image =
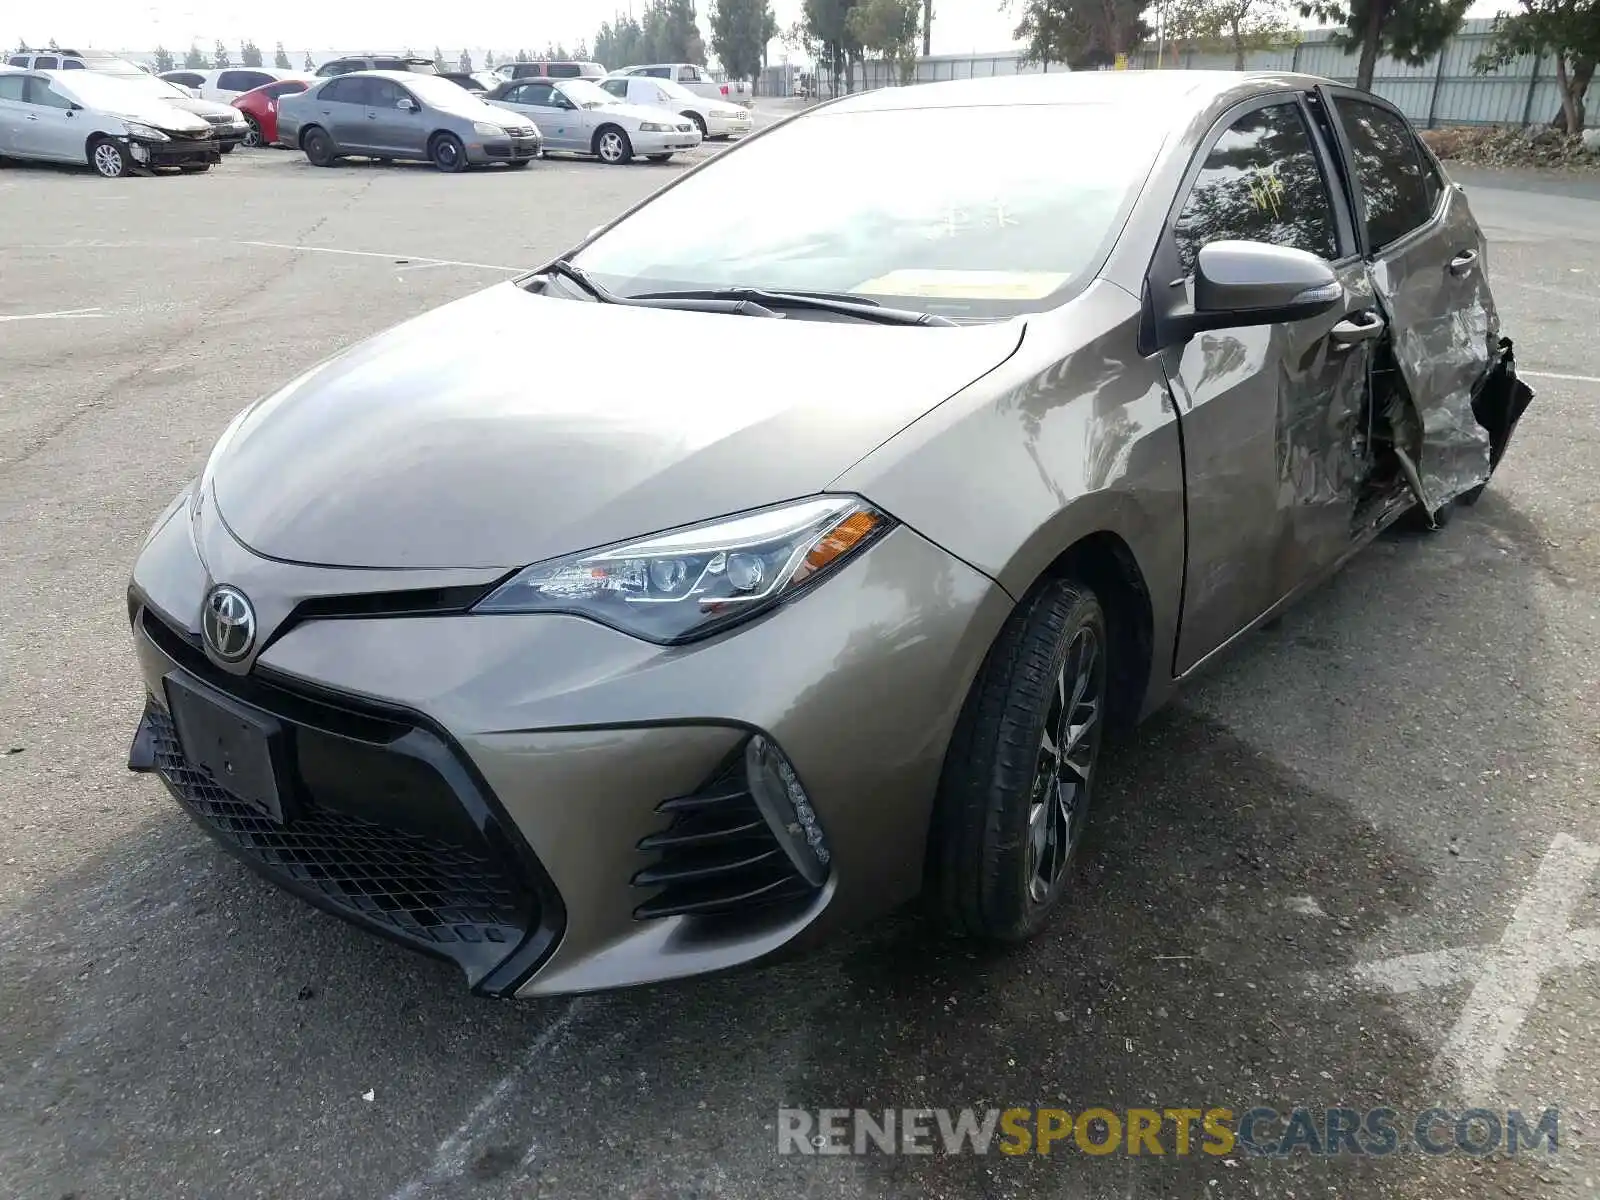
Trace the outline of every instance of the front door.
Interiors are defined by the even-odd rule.
[[[581,141],[582,134],[580,112],[572,107],[548,82],[537,81],[523,84],[509,93],[502,101],[502,105],[525,115],[535,123],[541,134],[546,150],[567,150],[588,149],[587,144]]]
[[[0,75],[0,154],[10,153],[21,154],[21,130],[29,111],[24,102],[25,85],[27,77],[20,74],[6,73]]]
[[[371,146],[376,150],[391,153],[398,157],[422,157],[426,155],[430,123],[422,112],[420,104],[408,91],[392,81],[380,79],[367,79],[367,127]],[[405,102],[409,107],[399,107]]]
[[[1175,670],[1183,673],[1349,549],[1364,455],[1359,435],[1372,353],[1382,329],[1346,208],[1330,185],[1332,159],[1298,92],[1250,101],[1226,114],[1197,155],[1172,230],[1152,265],[1151,288],[1191,288],[1197,252],[1209,241],[1252,240],[1301,248],[1331,261],[1346,292],[1345,303],[1318,317],[1288,324],[1207,331],[1163,352],[1164,366],[1181,420],[1188,505],[1188,547],[1183,614]]]
[[[1360,200],[1375,291],[1390,321],[1395,360],[1415,409],[1420,440],[1413,448],[1429,509],[1487,478],[1489,435],[1472,416],[1471,395],[1489,366],[1498,338],[1498,320],[1486,276],[1486,241],[1459,188],[1446,184],[1403,117],[1367,95],[1340,88],[1329,91]]]
[[[20,127],[19,152],[35,158],[83,163],[87,161],[86,136],[83,122],[76,119],[73,102],[56,90],[47,78],[32,75],[26,82],[24,96],[25,117]]]

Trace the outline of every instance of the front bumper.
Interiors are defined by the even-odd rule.
[[[663,133],[659,132],[634,131],[628,134],[635,154],[646,156],[654,154],[674,153],[692,150],[699,146],[702,140],[698,130],[692,127],[688,132],[672,131]]]
[[[820,587],[740,630],[690,646],[662,649],[577,617],[450,614],[295,618],[349,596],[354,583],[394,589],[446,581],[302,567],[257,559],[213,524],[202,567],[184,509],[146,544],[129,591],[136,646],[149,700],[130,766],[153,768],[210,834],[261,872],[343,917],[460,963],[477,991],[528,996],[583,991],[661,980],[740,965],[890,909],[919,891],[932,799],[950,732],[976,669],[1011,605],[995,584],[903,527],[895,530]],[[294,757],[286,776],[298,810],[277,827],[187,768],[166,716],[168,675],[195,679],[282,722]],[[738,769],[747,740],[759,732],[791,761],[832,852],[826,879],[806,884],[770,853],[783,832],[752,808]],[[196,635],[200,602],[212,579],[225,579],[254,599],[267,646],[243,674],[207,660]],[[382,878],[349,856],[374,846]],[[683,824],[695,812],[716,814],[710,825]]]
[[[753,129],[753,122],[749,114],[738,117],[719,117],[713,116],[708,119],[708,135],[717,138],[748,135]]]
[[[469,162],[480,165],[488,163],[526,161],[538,158],[542,149],[542,141],[535,137],[517,137],[519,138],[488,139],[467,144]]]
[[[125,138],[134,161],[143,166],[158,167],[220,162],[221,156],[216,138],[209,132],[204,135],[190,138],[175,133],[168,141],[156,141],[139,138]]]

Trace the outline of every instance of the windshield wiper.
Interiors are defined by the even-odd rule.
[[[626,296],[614,292],[595,281],[586,271],[562,256],[544,267],[543,274],[557,276],[569,281],[600,303],[642,307],[667,308],[748,316],[779,318],[782,314],[760,304],[754,297],[730,295],[714,295]]]
[[[956,322],[935,314],[905,309],[886,307],[871,299],[826,292],[794,291],[776,291],[744,286],[687,290],[645,293],[632,299],[639,300],[690,301],[741,300],[757,303],[769,309],[807,309],[832,312],[882,324],[953,327]]]

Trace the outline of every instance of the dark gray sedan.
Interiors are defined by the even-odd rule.
[[[341,75],[278,101],[279,141],[302,150],[315,166],[330,166],[346,155],[428,161],[444,172],[459,172],[474,166],[498,163],[524,168],[542,153],[542,138],[534,123],[488,105],[458,85],[444,78],[407,72],[373,71]]]
[[[149,536],[134,568],[128,607],[147,705],[131,752],[224,847],[287,888],[361,925],[454,960],[482,993],[529,996],[650,982],[748,963],[926,895],[954,932],[1011,942],[1041,931],[1066,894],[1096,790],[1102,732],[1150,714],[1208,661],[1290,604],[1403,516],[1433,526],[1488,483],[1530,398],[1499,329],[1482,232],[1459,190],[1397,110],[1377,97],[1304,75],[1106,71],[946,82],[853,95],[769,127],[657,192],[540,269],[428,313],[325,362],[241,413]],[[495,348],[546,347],[536,387]],[[661,368],[710,343],[691,371]],[[761,197],[727,219],[726,197]]]

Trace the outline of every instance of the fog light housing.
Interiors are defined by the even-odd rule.
[[[744,754],[747,784],[756,804],[799,874],[813,887],[820,887],[828,877],[831,854],[816,814],[790,762],[770,739],[757,733],[747,742]]]

